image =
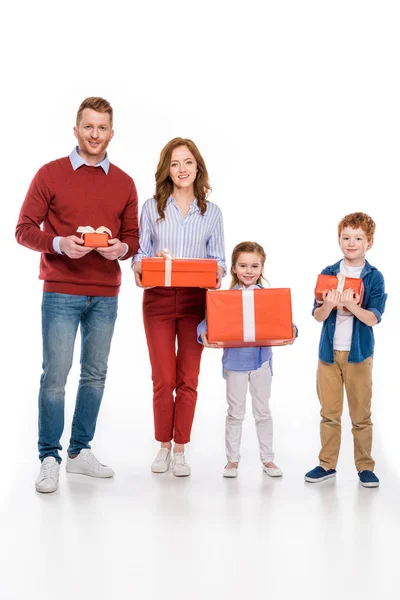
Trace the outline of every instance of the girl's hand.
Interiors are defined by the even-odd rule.
[[[204,347],[209,348],[220,348],[223,346],[219,343],[211,343],[208,341],[207,332],[203,332],[200,336],[202,340]]]

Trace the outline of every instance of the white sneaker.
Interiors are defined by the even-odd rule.
[[[168,471],[171,460],[171,453],[170,449],[166,448],[161,448],[157,454],[155,459],[151,465],[151,471],[154,473],[164,473]]]
[[[278,467],[268,467],[263,464],[263,471],[267,473],[270,477],[279,477],[283,476],[283,471]]]
[[[93,453],[88,449],[82,449],[78,455],[74,458],[67,457],[66,471],[70,473],[81,474],[98,478],[109,478],[114,476],[114,470],[107,466],[100,463]]]
[[[59,473],[60,465],[54,457],[50,456],[45,458],[42,462],[39,475],[35,482],[35,486],[37,491],[43,493],[48,493],[55,492],[58,488]]]
[[[236,478],[238,475],[238,467],[231,468],[227,468],[225,467],[223,471],[223,477],[228,478]]]
[[[174,452],[172,460],[172,471],[174,476],[180,477],[189,476],[191,472],[190,466],[186,463],[185,456],[183,452]]]

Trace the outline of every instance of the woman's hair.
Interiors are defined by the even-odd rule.
[[[345,227],[350,227],[354,229],[360,228],[365,232],[368,242],[372,241],[374,236],[376,224],[375,223],[370,216],[364,213],[360,212],[356,212],[345,216],[338,224],[338,233],[339,239],[342,232]]]
[[[234,266],[236,265],[238,258],[241,253],[254,253],[258,254],[261,258],[261,264],[263,268],[265,263],[266,258],[266,254],[262,246],[255,242],[246,241],[240,243],[235,246],[232,253],[231,262],[231,267],[230,271],[232,278],[231,284],[231,288],[240,282],[239,281],[237,275],[234,270]],[[259,279],[257,280],[257,284],[262,285],[263,275],[260,275]]]
[[[169,197],[173,189],[173,183],[170,177],[170,168],[172,153],[175,148],[182,146],[186,146],[193,155],[196,160],[198,169],[194,183],[194,193],[201,213],[203,216],[207,209],[207,197],[212,188],[210,187],[207,169],[204,160],[197,147],[192,140],[178,137],[173,139],[162,149],[155,176],[156,182],[156,190],[154,196],[157,202],[157,209],[160,216],[160,220],[165,217],[164,211]]]

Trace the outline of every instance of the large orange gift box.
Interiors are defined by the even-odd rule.
[[[95,230],[92,226],[78,226],[77,232],[81,233],[84,241],[83,246],[88,247],[96,248],[103,247],[108,247],[108,239],[112,237],[111,231],[107,228],[103,226],[100,227]]]
[[[323,301],[323,292],[333,290],[337,290],[340,292],[351,288],[356,293],[360,295],[360,300],[358,304],[362,306],[364,295],[364,289],[363,280],[359,278],[352,278],[344,276],[341,272],[337,276],[333,275],[321,274],[318,276],[314,292],[317,303],[322,305]]]
[[[191,287],[216,288],[217,268],[217,259],[179,258],[169,258],[164,256],[162,257],[148,257],[142,259],[142,285],[145,287],[149,286],[180,287]]]
[[[224,347],[271,346],[277,346],[287,344],[293,340],[293,331],[291,297],[290,288],[273,288],[263,289],[257,288],[252,290],[239,290],[208,291],[206,301],[207,336],[210,343],[219,342]]]

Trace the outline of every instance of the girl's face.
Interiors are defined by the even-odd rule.
[[[244,252],[239,254],[235,265],[233,266],[233,270],[236,274],[240,285],[242,285],[247,288],[252,285],[256,284],[263,272],[262,257],[258,254],[254,252]]]

